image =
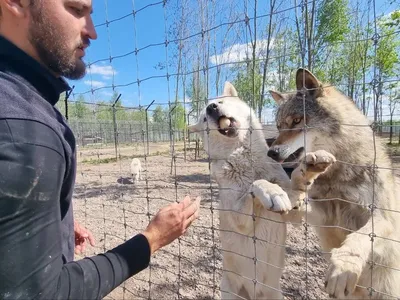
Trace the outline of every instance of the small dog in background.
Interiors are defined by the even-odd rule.
[[[133,178],[133,183],[135,184],[140,180],[142,180],[142,168],[140,160],[137,158],[133,158],[130,165],[132,180]]]

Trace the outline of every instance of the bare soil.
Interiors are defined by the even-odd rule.
[[[162,207],[174,201],[181,201],[186,194],[203,196],[200,217],[192,226],[186,235],[159,251],[152,257],[150,267],[129,279],[105,298],[108,299],[138,299],[142,298],[163,299],[215,299],[220,297],[218,290],[222,265],[218,229],[219,224],[217,206],[217,187],[214,181],[210,181],[208,160],[203,156],[195,160],[193,149],[187,152],[186,162],[182,151],[183,143],[175,144],[176,153],[175,157],[171,156],[169,144],[149,144],[149,156],[143,157],[148,145],[141,145],[134,147],[118,147],[118,155],[122,158],[116,161],[114,147],[101,148],[94,146],[87,149],[80,149],[78,153],[78,170],[74,201],[75,218],[93,232],[97,243],[95,247],[88,247],[85,256],[95,255],[111,249],[143,230],[147,226],[149,219]],[[288,225],[287,254],[285,271],[281,281],[283,291],[287,299],[319,299],[329,297],[323,291],[324,273],[328,265],[321,256],[318,240],[312,229],[307,231],[302,227],[298,228]],[[145,170],[142,181],[133,185],[130,176],[130,159],[134,156],[141,156],[142,165]],[[394,158],[397,175],[400,176],[400,158]],[[77,260],[84,256],[77,256]]]

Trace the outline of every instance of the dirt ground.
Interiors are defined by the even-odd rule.
[[[168,203],[182,199],[187,193],[193,196],[202,195],[202,201],[200,217],[185,236],[156,253],[151,262],[150,267],[131,278],[111,293],[105,299],[139,299],[143,298],[162,299],[183,299],[219,299],[219,287],[221,264],[221,253],[219,249],[218,216],[217,205],[217,185],[209,179],[209,163],[203,156],[195,161],[194,150],[187,151],[187,161],[184,160],[183,143],[175,145],[177,151],[174,160],[169,152],[170,144],[149,144],[149,153],[154,156],[141,157],[142,165],[145,170],[142,181],[135,185],[131,181],[129,170],[131,156],[143,155],[147,145],[141,145],[134,147],[120,147],[117,152],[123,158],[116,162],[108,159],[116,156],[113,147],[104,148],[94,147],[78,151],[78,170],[74,201],[75,218],[94,233],[97,243],[96,247],[89,247],[84,255],[89,256],[109,250],[138,233],[145,228],[151,216]],[[287,254],[285,271],[281,281],[283,291],[287,299],[297,299],[301,298],[314,299],[328,298],[323,291],[324,272],[327,266],[320,253],[317,237],[312,230],[305,232],[304,228],[295,228],[288,224]],[[400,177],[400,158],[395,158],[396,173]],[[77,255],[76,259],[83,258]]]

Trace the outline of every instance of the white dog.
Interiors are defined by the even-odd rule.
[[[291,181],[280,164],[273,161],[267,154],[269,149],[263,134],[261,125],[248,105],[238,98],[238,94],[232,84],[226,81],[223,96],[211,101],[200,115],[196,125],[189,126],[189,131],[199,133],[211,161],[211,175],[217,181],[219,188],[220,237],[223,257],[223,272],[220,287],[222,299],[279,299],[283,298],[281,290],[280,281],[284,266],[286,233],[286,221],[301,221],[293,218],[299,215],[292,208],[302,202],[303,192],[297,189],[297,183],[304,190],[304,180],[308,180],[310,176],[314,178],[324,171],[330,164],[325,165],[310,174],[303,169],[304,163],[294,170]],[[305,161],[312,164],[318,163],[318,155],[307,155]]]
[[[137,158],[133,158],[131,164],[131,175],[133,179],[134,183],[139,182],[137,181],[142,180],[142,169],[140,160]]]

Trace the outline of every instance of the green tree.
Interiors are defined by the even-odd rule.
[[[130,119],[136,122],[138,122],[144,124],[146,123],[146,111],[143,109],[139,110],[136,110],[132,111],[130,115]]]
[[[299,17],[296,9],[296,26],[297,30],[299,47],[302,52],[306,53],[307,64],[304,60],[302,64],[307,66],[308,69],[316,74],[315,68],[323,70],[328,56],[331,50],[330,47],[334,45],[338,42],[344,41],[346,35],[349,31],[349,13],[348,0],[328,0],[305,2],[304,16]],[[303,32],[301,23],[305,24],[305,34]],[[306,46],[302,45],[305,40]]]
[[[195,68],[195,71],[193,72],[192,79],[189,86],[186,91],[186,95],[190,98],[191,102],[191,109],[195,112],[197,116],[207,103],[208,102],[207,97],[206,86],[204,81],[201,77],[201,74],[199,70],[199,64],[197,64]]]
[[[370,7],[369,5],[367,11],[362,12],[361,4],[357,2],[350,30],[347,35],[348,43],[344,43],[342,49],[342,55],[335,59],[340,61],[339,69],[335,72],[341,74],[336,82],[338,82],[344,78],[346,79],[347,95],[358,103],[357,95],[361,87],[362,98],[361,103],[358,104],[365,114],[366,112],[366,94],[365,96],[366,89],[365,78],[364,76],[370,66],[372,61],[368,55],[368,50],[372,44],[369,38],[371,35],[369,15],[370,11]],[[361,80],[363,81],[363,85],[361,86],[357,83]]]
[[[168,113],[166,110],[165,111],[161,105],[157,105],[153,112],[152,116],[154,124],[155,123],[163,124],[167,123],[168,117]]]
[[[70,102],[68,106],[69,113],[68,111],[69,118],[74,119],[87,119],[91,114],[89,107],[85,104],[85,99],[83,95],[79,95],[77,100],[74,102]]]
[[[123,107],[121,98],[116,102],[114,102],[118,99],[119,93],[117,90],[115,90],[110,100],[109,99],[109,104],[111,107],[111,119],[112,121],[112,116],[113,110],[112,112],[112,107],[114,104],[115,113],[115,117],[117,121],[123,120],[125,121],[130,119],[130,113]]]
[[[399,28],[400,26],[400,9],[393,11],[390,15],[390,17],[386,24],[390,27],[393,28]],[[400,0],[399,3],[400,5]]]
[[[378,121],[382,122],[382,97],[385,92],[383,88],[383,83],[393,76],[395,76],[398,71],[399,63],[399,48],[400,42],[398,38],[395,33],[395,29],[382,23],[380,25],[380,37],[378,41],[377,49],[376,54],[376,67],[378,79],[377,99],[375,108],[374,119],[375,122]]]
[[[97,102],[96,111],[96,117],[98,120],[111,121],[112,121],[112,108],[110,103],[106,101],[99,101]]]
[[[171,107],[171,113],[169,114],[171,119],[172,128],[176,130],[181,130],[185,129],[186,126],[185,121],[185,110],[183,105],[181,102],[177,102],[176,105]]]
[[[117,91],[114,91],[112,96],[109,101],[100,100],[102,101],[97,101],[96,115],[98,120],[112,121],[113,119],[113,104],[115,103],[115,117],[117,121],[126,121],[132,119],[133,113],[130,113],[129,110],[125,109],[122,104],[121,99],[117,102],[114,101],[118,98],[119,94]]]
[[[64,91],[60,96],[58,101],[55,106],[56,106],[56,107],[64,117],[66,116],[65,103],[66,94]]]
[[[245,70],[239,70],[236,77],[233,81],[233,85],[234,85],[237,91],[240,98],[247,103],[257,112],[260,118],[264,103],[259,103],[262,84],[262,76],[257,69],[254,73],[252,69],[251,63],[249,63]],[[254,83],[254,92],[253,89],[253,81]]]
[[[397,83],[393,83],[389,84],[389,89],[388,87],[389,92],[389,96],[388,97],[390,118],[389,123],[390,127],[389,144],[392,144],[393,134],[393,130],[394,122],[393,118],[394,114],[398,108],[398,107],[400,103],[400,85],[397,81]]]
[[[272,79],[269,83],[267,80],[267,84],[274,86],[276,90],[283,91],[293,90],[296,88],[294,72],[295,68],[300,65],[299,55],[297,55],[297,45],[294,41],[296,40],[296,33],[289,26],[276,35],[274,42],[273,56],[277,58],[271,61],[272,65],[272,69],[276,70],[278,76],[272,76]],[[274,101],[271,103],[275,103]]]

